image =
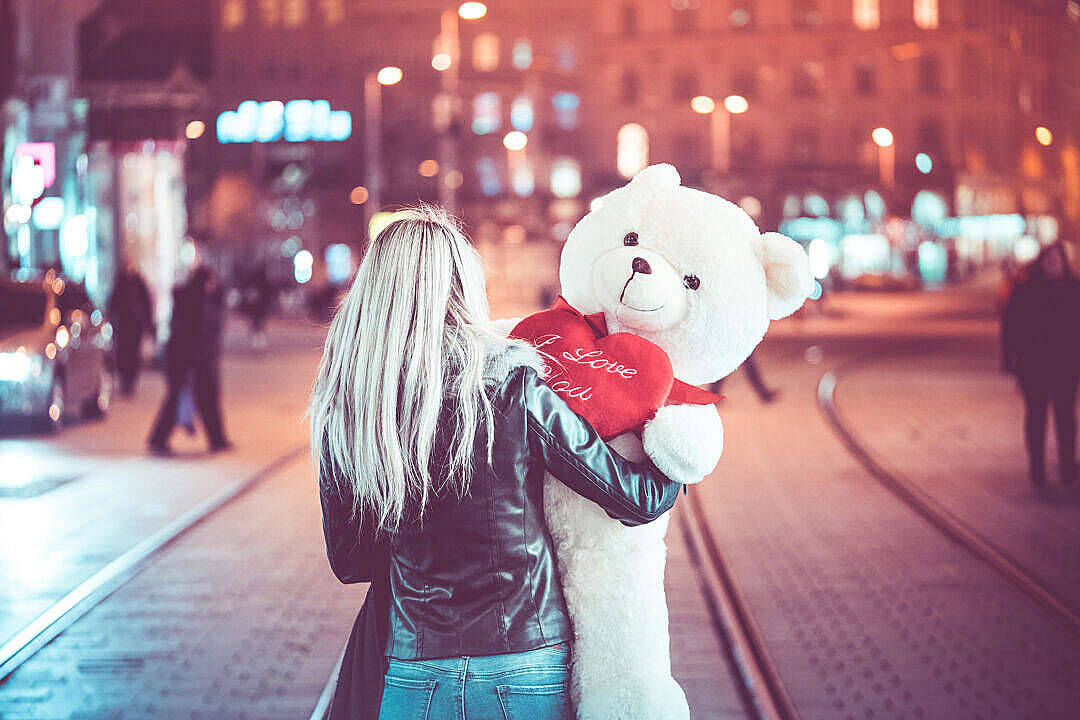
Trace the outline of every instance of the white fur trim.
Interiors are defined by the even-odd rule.
[[[643,434],[644,450],[655,465],[671,479],[686,484],[698,483],[714,470],[721,456],[723,447],[723,425],[716,408],[710,405],[675,405],[660,408],[653,419],[646,424]]]
[[[631,181],[631,185],[635,187],[645,187],[656,190],[681,186],[681,178],[676,168],[670,164],[663,163],[649,166],[637,173]]]

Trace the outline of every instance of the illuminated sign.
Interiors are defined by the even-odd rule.
[[[54,143],[43,142],[39,143],[22,143],[15,148],[15,158],[17,162],[19,158],[30,158],[34,164],[40,167],[43,173],[44,187],[46,189],[52,186],[56,179],[56,149]]]
[[[219,143],[263,143],[284,140],[290,142],[318,141],[325,142],[348,140],[352,132],[352,117],[348,111],[332,110],[329,100],[293,100],[287,103],[276,101],[261,102],[247,101],[240,104],[237,110],[224,112],[217,118],[217,134]]]

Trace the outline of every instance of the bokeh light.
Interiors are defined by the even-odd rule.
[[[199,120],[195,120],[188,123],[185,129],[185,136],[190,140],[201,138],[205,131],[205,123]]]
[[[711,97],[700,95],[693,98],[690,103],[692,110],[697,113],[702,114],[710,114],[716,109],[716,103]]]
[[[386,66],[379,70],[376,77],[377,82],[382,85],[387,86],[396,84],[402,80],[403,76],[403,72],[400,67],[392,66]]]
[[[1035,133],[1036,138],[1039,143],[1044,146],[1048,146],[1052,144],[1053,138],[1052,132],[1044,126],[1040,126],[1036,128]]]
[[[874,143],[883,148],[892,146],[894,140],[893,133],[888,128],[878,127],[873,130],[871,136]]]
[[[920,152],[915,157],[915,164],[920,173],[928,174],[932,171],[933,163],[931,156],[926,153]]]
[[[458,13],[461,18],[467,20],[477,20],[483,18],[487,13],[487,6],[482,2],[471,1],[462,3],[459,7]]]
[[[362,205],[369,199],[369,192],[367,188],[363,186],[358,186],[353,188],[350,194],[350,202],[355,205]]]
[[[742,95],[728,95],[724,101],[724,107],[729,113],[736,114],[741,114],[747,111],[749,107],[748,101]]]
[[[441,72],[450,69],[452,62],[452,57],[447,53],[441,52],[434,55],[431,61],[431,64],[434,69]]]
[[[418,173],[422,176],[426,178],[434,177],[438,173],[439,165],[437,161],[433,159],[426,159],[419,164],[418,169]]]
[[[528,141],[527,135],[520,131],[515,130],[506,134],[503,139],[503,144],[508,150],[515,151],[523,150],[526,146]]]

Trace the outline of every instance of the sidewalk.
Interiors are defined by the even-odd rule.
[[[1014,378],[999,371],[997,354],[989,352],[976,356],[911,356],[867,363],[840,379],[836,396],[841,415],[870,452],[889,469],[899,472],[1030,572],[1071,607],[1080,609],[1080,487],[1062,487],[1057,472],[1057,451],[1052,418],[1048,418],[1047,449],[1049,484],[1042,489],[1031,486],[1023,440],[1023,403]]]
[[[1080,644],[992,570],[980,564],[892,496],[847,454],[817,409],[815,390],[821,373],[861,352],[847,343],[791,339],[768,343],[760,359],[764,375],[783,392],[777,404],[761,406],[740,376],[723,388],[727,399],[720,406],[726,429],[724,457],[717,472],[697,488],[735,581],[745,597],[784,683],[802,718],[891,718],[1028,717],[1072,719],[1080,702]],[[804,352],[813,343],[821,349],[808,357]]]

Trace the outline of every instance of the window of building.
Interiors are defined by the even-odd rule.
[[[513,67],[518,70],[526,70],[532,65],[533,59],[533,51],[531,41],[525,38],[520,38],[515,41],[512,50],[511,62]]]
[[[622,5],[620,17],[620,29],[623,36],[630,37],[635,36],[638,31],[638,13],[636,4],[628,2]]]
[[[474,39],[472,49],[472,63],[475,70],[486,72],[494,71],[499,65],[499,37],[493,33],[487,32],[477,35]]]
[[[344,0],[320,0],[320,3],[323,19],[326,25],[339,25],[344,21],[345,13]]]
[[[880,0],[853,0],[853,21],[856,27],[862,30],[872,30],[880,28]]]
[[[916,26],[923,29],[936,29],[939,25],[939,15],[938,0],[913,0],[913,16]]]
[[[823,76],[823,69],[821,64],[816,62],[803,62],[794,70],[792,91],[795,96],[804,97],[813,97],[820,94],[820,83]]]
[[[648,134],[644,127],[635,123],[631,123],[622,126],[619,130],[617,136],[617,171],[624,177],[629,178],[647,166],[649,155],[649,139]]]
[[[280,0],[259,0],[259,8],[262,24],[266,26],[275,26],[280,22],[281,14]]]
[[[283,21],[286,26],[295,27],[306,23],[308,12],[308,0],[284,0],[283,13]]]
[[[673,19],[673,30],[677,33],[687,33],[692,32],[698,29],[700,0],[671,0]]]
[[[855,88],[856,94],[866,96],[875,94],[876,90],[876,76],[873,66],[867,63],[861,63],[855,66]]]
[[[244,24],[246,13],[246,0],[224,0],[222,7],[222,25],[224,30],[231,30],[239,27]]]
[[[579,123],[579,115],[580,99],[578,95],[572,92],[557,92],[552,97],[552,104],[555,111],[555,118],[556,124],[560,129],[567,130],[573,130],[577,128]]]
[[[792,0],[793,24],[796,28],[815,28],[820,26],[822,21],[818,0]]]
[[[569,157],[559,157],[554,160],[551,167],[550,186],[552,194],[559,198],[570,198],[577,197],[581,192],[582,188],[581,167],[578,161]]]
[[[699,94],[699,83],[697,75],[691,72],[679,72],[674,76],[672,86],[672,100],[679,103],[687,102],[692,98]]]
[[[531,99],[525,95],[521,95],[514,99],[511,105],[510,116],[511,126],[515,129],[523,132],[527,132],[531,130],[534,124],[534,114],[533,105]]]
[[[732,78],[732,92],[750,100],[758,97],[758,75],[755,69],[741,69],[735,71]]]
[[[640,90],[640,76],[636,70],[626,69],[622,74],[620,84],[620,98],[623,104],[630,105],[635,105],[639,102]]]
[[[806,165],[818,163],[819,155],[819,136],[816,129],[809,127],[800,127],[793,131],[791,144],[793,159],[796,164]]]
[[[559,70],[563,72],[569,72],[574,70],[577,63],[576,52],[573,44],[568,41],[560,41],[557,46],[556,51],[556,65]]]
[[[471,126],[474,133],[481,135],[497,132],[501,125],[500,97],[495,91],[482,92],[473,98],[473,118]]]
[[[496,163],[493,157],[482,157],[476,160],[476,170],[481,190],[484,195],[489,197],[498,195],[501,190],[501,184]]]
[[[919,58],[918,71],[918,86],[920,91],[930,94],[938,94],[941,90],[941,64],[939,58],[934,55],[924,55]]]
[[[730,21],[732,26],[737,29],[747,29],[753,26],[755,9],[754,4],[754,0],[733,0],[732,8],[730,14]]]
[[[928,154],[932,159],[936,163],[942,160],[945,154],[945,134],[941,121],[936,118],[925,118],[920,121],[917,131],[917,151]]]

